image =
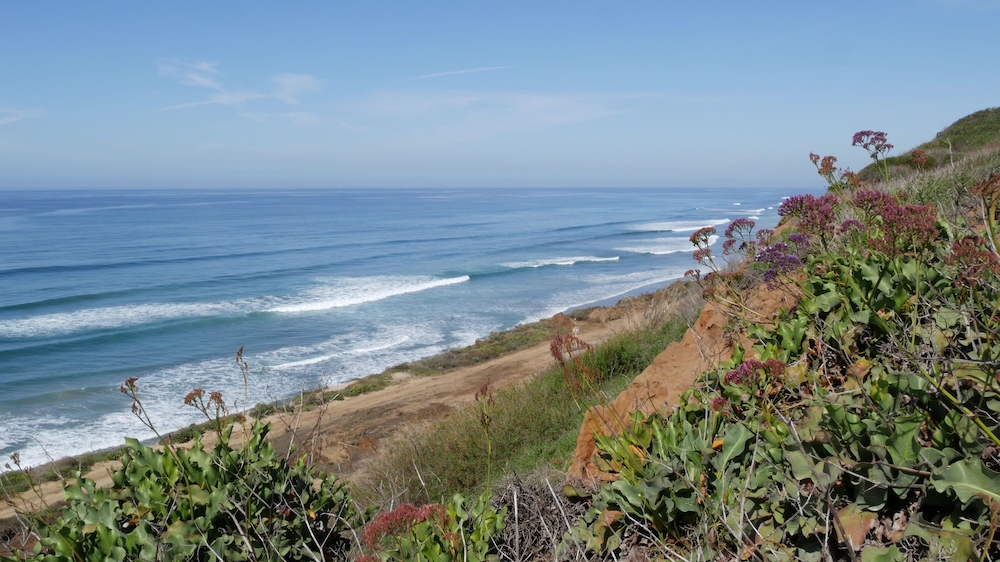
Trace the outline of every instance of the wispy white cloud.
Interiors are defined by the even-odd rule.
[[[508,66],[498,66],[474,68],[460,70],[440,72],[408,78],[406,80],[419,80],[447,76],[491,71],[514,68],[514,66]]]
[[[0,107],[0,125],[4,125],[13,123],[27,119],[38,117],[44,114],[44,110],[34,109],[21,109],[9,107]]]
[[[242,116],[260,122],[267,122],[272,121],[291,126],[309,126],[317,124],[320,120],[318,116],[311,112],[301,111],[279,112],[261,112],[246,111],[238,113]]]
[[[218,64],[205,61],[197,61],[193,63],[187,63],[173,59],[158,61],[159,74],[180,79],[181,83],[189,86],[204,87],[220,91],[225,90],[215,77],[222,74],[217,68]]]
[[[609,95],[567,94],[553,94],[500,91],[470,91],[406,89],[381,91],[361,103],[361,109],[368,112],[387,116],[417,118],[426,117],[469,117],[475,120],[494,120],[500,123],[506,122],[513,126],[528,123],[565,123],[586,121],[627,112],[631,109],[625,101],[659,96],[646,93]]]
[[[273,77],[271,80],[275,85],[275,89],[271,96],[290,105],[296,105],[300,103],[299,97],[304,94],[313,93],[318,92],[322,87],[322,80],[316,78],[310,75],[302,74],[280,74]]]
[[[299,105],[303,95],[321,90],[323,81],[311,75],[303,74],[279,74],[271,78],[272,88],[266,92],[247,90],[230,90],[221,83],[222,72],[217,69],[218,64],[199,60],[193,64],[172,60],[158,62],[160,75],[179,79],[181,84],[214,90],[205,100],[171,105],[157,111],[168,111],[207,105],[219,105],[238,108],[245,107],[250,101],[272,99],[288,105]],[[246,112],[247,117],[253,113]]]

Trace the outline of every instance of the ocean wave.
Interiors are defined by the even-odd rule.
[[[696,248],[691,242],[689,238],[681,237],[671,237],[669,238],[659,238],[639,241],[640,245],[616,248],[616,250],[633,253],[659,255],[663,255],[681,252],[693,252]],[[709,237],[709,245],[713,244],[718,240],[718,236],[714,235]]]
[[[449,347],[469,345],[495,327],[471,320],[463,327],[458,341],[446,343],[441,321],[380,327],[374,331],[362,331],[339,335],[313,345],[291,346],[258,353],[248,352],[244,357],[250,366],[247,406],[271,402],[323,387],[338,385],[368,374],[377,373],[390,366],[439,353]],[[0,427],[5,428],[0,437],[0,453],[4,457],[17,450],[24,466],[37,466],[49,460],[46,450],[67,456],[121,445],[123,435],[145,440],[156,436],[129,411],[127,402],[120,409],[87,419],[81,417],[76,404],[58,403],[53,410],[30,415],[16,415],[0,411]],[[199,421],[200,413],[193,409],[178,406],[185,394],[194,388],[223,391],[228,404],[235,402],[234,411],[243,407],[243,377],[229,356],[178,365],[138,374],[145,409],[161,431],[173,431]]]
[[[268,296],[221,302],[197,303],[148,303],[83,309],[70,312],[51,313],[0,321],[0,339],[16,339],[67,335],[79,332],[123,329],[141,325],[174,320],[238,316],[260,312],[285,313],[314,312],[373,302],[396,296],[469,281],[468,276],[441,279],[425,276],[337,278],[320,280],[322,284],[295,296],[283,297]]]
[[[0,338],[30,338],[46,336],[63,335],[81,331],[119,329],[144,324],[187,318],[209,317],[236,314],[246,311],[245,307],[235,303],[215,303],[139,304],[77,310],[72,312],[54,313],[15,319],[0,321]]]
[[[559,312],[615,298],[651,285],[660,284],[683,277],[683,268],[670,269],[643,271],[624,274],[596,275],[585,277],[582,281],[594,284],[592,286],[564,293],[557,296],[539,314],[530,316],[524,319],[521,323],[528,323],[550,317]]]
[[[562,257],[516,262],[501,263],[500,266],[511,268],[535,268],[553,265],[558,265],[567,266],[582,262],[599,262],[618,261],[620,256],[608,257],[582,256],[576,257]]]
[[[284,313],[313,312],[345,307],[382,300],[391,297],[470,281],[470,276],[463,276],[443,279],[430,277],[376,277],[341,279],[336,279],[333,284],[313,289],[297,301],[269,308],[265,312]]]
[[[401,345],[410,340],[410,336],[402,336],[380,345],[350,349],[294,361],[278,364],[270,367],[277,370],[313,365],[329,361],[347,355],[362,355],[390,349]]]
[[[629,227],[630,230],[658,232],[667,231],[679,232],[694,231],[707,227],[711,227],[730,222],[728,218],[697,221],[674,221],[658,222],[636,225]]]

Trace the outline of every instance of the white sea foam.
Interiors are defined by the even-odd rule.
[[[617,297],[646,286],[662,283],[682,277],[684,269],[670,269],[645,271],[616,275],[596,275],[584,277],[581,281],[593,284],[591,286],[560,294],[554,297],[546,308],[536,315],[532,315],[524,319],[521,323],[527,323],[550,317],[555,314],[566,310]]]
[[[476,339],[472,334],[486,334],[491,327],[469,320],[470,324],[461,330],[460,341],[445,345],[441,321],[384,327],[375,333],[352,333],[334,337],[314,345],[287,347],[256,354],[248,353],[244,357],[250,365],[248,405],[269,402],[319,387],[340,384],[365,375],[379,372],[392,365],[438,353],[453,345],[469,345]],[[0,451],[17,450],[24,466],[37,466],[48,461],[46,450],[58,456],[66,456],[121,445],[123,436],[150,439],[156,437],[129,412],[128,403],[123,402],[121,409],[90,420],[82,420],[56,413],[40,413],[36,416],[15,416],[0,412]],[[140,375],[139,384],[143,397],[144,407],[161,431],[172,431],[203,419],[196,409],[181,407],[182,398],[193,388],[223,391],[227,404],[236,409],[242,408],[243,381],[241,372],[234,367],[230,356],[169,367]]]
[[[737,202],[732,204],[735,206],[741,206],[741,203],[739,202]]]
[[[402,336],[386,343],[371,347],[351,349],[339,352],[327,354],[300,360],[275,365],[270,368],[277,369],[285,369],[313,365],[329,361],[347,355],[364,355],[397,347],[410,340],[410,336]]]
[[[470,281],[469,275],[444,279],[428,277],[402,277],[384,276],[362,278],[336,279],[330,284],[312,289],[302,296],[286,304],[268,308],[266,312],[290,313],[322,311],[382,300],[391,297]]]
[[[234,302],[222,303],[154,303],[86,309],[70,312],[39,315],[30,317],[0,321],[0,338],[26,338],[67,334],[80,331],[116,329],[148,323],[184,318],[193,318],[225,315],[243,312],[247,309],[246,303]]]
[[[668,238],[658,238],[638,241],[638,245],[626,247],[616,248],[616,250],[633,253],[659,255],[663,255],[681,252],[692,252],[696,249],[689,239],[684,237],[670,237]],[[709,245],[713,244],[718,240],[718,236],[714,235],[709,237]]]
[[[384,277],[337,278],[318,280],[320,284],[297,295],[286,297],[271,296],[230,301],[202,303],[152,303],[84,309],[70,312],[54,313],[0,321],[0,338],[14,339],[64,335],[84,331],[121,329],[151,323],[192,318],[236,316],[258,312],[295,313],[320,311],[372,302],[395,296],[470,281],[468,276],[441,279],[422,276]]]
[[[757,215],[751,215],[747,218],[754,220],[759,220],[761,216]]]
[[[504,267],[513,268],[535,268],[553,265],[558,265],[567,266],[582,262],[597,262],[618,261],[620,256],[608,257],[582,256],[576,257],[561,257],[518,262],[512,262],[500,264]]]
[[[699,221],[673,221],[649,223],[632,226],[628,229],[636,231],[650,231],[654,232],[671,231],[678,232],[695,231],[702,228],[715,226],[729,222],[728,218],[714,219]]]

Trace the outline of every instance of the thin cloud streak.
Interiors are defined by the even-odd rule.
[[[273,99],[288,105],[299,105],[301,95],[321,91],[323,81],[311,75],[286,73],[276,75],[271,78],[273,85],[272,91],[267,93],[252,91],[230,91],[215,77],[221,77],[222,73],[216,68],[219,64],[202,61],[187,63],[171,59],[158,63],[160,75],[179,79],[181,84],[215,90],[206,100],[172,105],[155,110],[159,112],[211,105],[242,108],[249,102],[255,100]]]
[[[38,117],[44,114],[44,110],[24,110],[12,108],[8,108],[0,107],[0,126],[9,124],[32,118]]]
[[[514,66],[507,65],[509,66],[504,66],[484,67],[442,72],[407,78],[407,80],[419,80],[438,77],[474,73],[491,71],[514,68]]]

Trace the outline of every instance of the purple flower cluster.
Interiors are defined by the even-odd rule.
[[[755,381],[760,377],[761,373],[771,377],[779,376],[784,373],[786,366],[784,362],[773,359],[769,359],[763,362],[754,359],[750,359],[743,362],[735,369],[727,373],[723,379],[725,384],[735,385],[748,384]]]
[[[864,224],[857,220],[853,219],[848,219],[843,221],[838,229],[838,235],[846,235],[852,232],[863,232],[865,228]]]
[[[810,194],[793,196],[785,200],[779,208],[779,215],[799,218],[799,229],[805,233],[823,238],[833,233],[833,223],[835,216],[835,206],[839,204],[839,200],[836,196],[828,194],[818,198]]]
[[[871,156],[875,160],[892,150],[893,145],[888,143],[886,133],[879,131],[866,130],[855,133],[853,137],[852,146],[860,146],[866,150]]]
[[[808,252],[808,250],[811,244],[809,237],[801,233],[794,233],[788,236],[788,241],[797,249],[796,254],[801,256]]]
[[[803,263],[801,258],[790,250],[789,245],[783,242],[779,242],[765,247],[759,251],[755,257],[755,262],[765,264],[768,268],[763,275],[763,280],[773,287],[779,274],[787,273],[799,268]]]

